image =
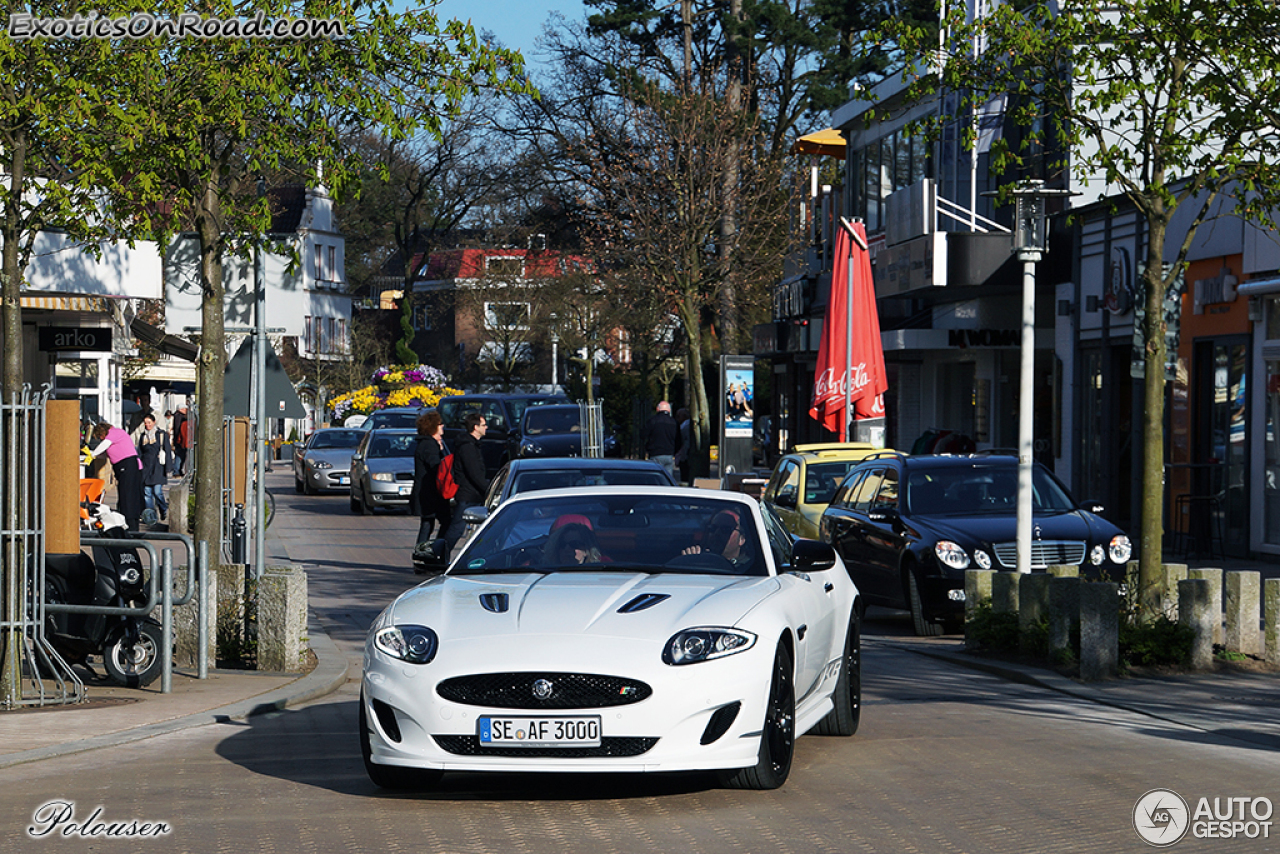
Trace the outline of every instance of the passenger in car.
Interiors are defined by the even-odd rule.
[[[567,514],[557,519],[552,526],[550,535],[544,550],[544,565],[566,565],[611,562],[601,552],[589,519],[579,514]]]

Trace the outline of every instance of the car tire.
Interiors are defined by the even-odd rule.
[[[163,665],[163,638],[161,626],[145,620],[139,626],[139,640],[133,645],[126,644],[124,627],[116,629],[103,648],[103,662],[108,677],[115,683],[131,688],[146,687],[160,675]]]
[[[307,495],[312,495],[316,494],[316,490],[312,486],[309,479],[304,479],[302,486],[303,486],[303,493]]]
[[[362,516],[367,516],[372,514],[372,508],[368,503],[364,492],[362,489],[359,501],[359,511]]]
[[[856,605],[849,623],[839,677],[833,695],[834,708],[815,727],[815,734],[846,737],[856,734],[860,721],[861,691],[860,664],[860,620]]]
[[[361,513],[362,507],[361,503],[357,498],[353,487],[349,499],[351,512],[357,514]]]
[[[299,494],[304,494],[304,482],[295,475],[295,492]]]
[[[359,728],[362,758],[366,772],[372,782],[378,787],[391,790],[424,790],[433,787],[442,776],[442,772],[429,770],[377,764],[372,761],[371,739],[365,703],[365,698],[362,691],[359,702]]]
[[[915,635],[923,637],[940,636],[944,627],[938,622],[928,619],[924,612],[923,606],[915,571],[909,565],[904,571],[907,603],[911,614]]]
[[[722,772],[722,784],[728,788],[767,790],[780,788],[788,778],[793,758],[796,738],[794,676],[792,658],[785,645],[779,644],[771,672],[770,690],[762,730],[757,764],[751,767]]]

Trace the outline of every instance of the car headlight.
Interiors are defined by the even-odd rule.
[[[753,646],[757,635],[739,629],[719,628],[694,628],[681,631],[672,637],[665,646],[663,654],[663,662],[670,665],[682,665],[720,658],[747,650]]]
[[[318,460],[314,461],[311,461],[311,466],[317,470],[327,470],[333,468],[332,463],[322,460]]]
[[[934,550],[937,559],[943,564],[954,569],[966,569],[970,564],[970,558],[963,548],[951,541],[941,540],[935,544]]]
[[[1111,560],[1115,563],[1122,564],[1126,563],[1130,560],[1132,553],[1132,547],[1130,539],[1126,535],[1120,534],[1113,537],[1109,543],[1108,552]]]
[[[521,445],[521,454],[526,456],[531,455],[537,455],[541,453],[542,449],[537,443],[527,442]]]
[[[374,636],[374,643],[377,649],[398,660],[416,664],[426,664],[432,661],[438,648],[438,637],[432,629],[423,626],[411,625],[394,625],[378,630]]]
[[[992,566],[992,561],[990,556],[985,550],[976,549],[973,558],[978,567],[984,570],[989,570]]]
[[[371,474],[371,479],[375,481],[386,482],[391,482],[395,480],[394,473],[388,472],[375,472]]]

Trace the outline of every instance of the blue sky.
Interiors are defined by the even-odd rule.
[[[508,48],[519,50],[530,65],[536,64],[537,58],[534,52],[534,41],[540,36],[549,14],[558,10],[568,21],[581,21],[585,16],[582,0],[440,0],[434,11],[443,20],[450,19],[469,20],[478,32],[489,30]]]

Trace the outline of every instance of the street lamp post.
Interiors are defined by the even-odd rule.
[[[1042,181],[1035,180],[1026,183],[1011,192],[1015,199],[1015,226],[1013,236],[1013,248],[1023,266],[1020,371],[1020,386],[1016,523],[1017,572],[1029,574],[1031,567],[1033,443],[1035,325],[1035,289],[1036,265],[1042,258],[1047,246],[1045,204],[1047,196],[1069,195],[1070,191],[1045,189]]]
[[[265,569],[265,532],[264,528],[265,482],[266,400],[266,352],[267,344],[266,321],[266,283],[262,263],[261,239],[257,239],[254,246],[255,294],[255,376],[254,388],[256,395],[256,475],[254,539],[255,554],[254,577],[261,580]],[[257,193],[260,199],[266,195],[266,183],[260,176],[257,183]]]

